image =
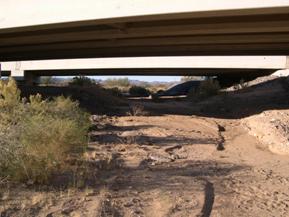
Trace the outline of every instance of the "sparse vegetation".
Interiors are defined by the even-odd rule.
[[[117,91],[123,95],[129,94],[133,96],[148,96],[152,93],[156,93],[160,90],[165,90],[173,84],[173,82],[167,83],[169,82],[155,82],[135,81],[131,81],[127,78],[111,78],[113,79],[108,79],[102,82],[101,81],[101,86],[108,90],[109,90],[117,88]]]
[[[215,80],[210,78],[206,80],[205,80],[200,84],[199,88],[195,89],[196,88],[191,89],[188,95],[188,97],[193,99],[196,100],[202,100],[207,98],[218,94],[220,90],[220,86],[217,80]]]
[[[47,182],[52,174],[56,172],[63,171],[68,165],[67,160],[71,153],[79,154],[83,151],[87,143],[87,133],[89,126],[89,119],[87,114],[79,109],[78,103],[64,97],[58,97],[50,101],[42,99],[39,94],[30,96],[29,100],[20,97],[20,92],[14,80],[10,78],[7,84],[0,81],[0,177],[8,178],[9,180],[20,181],[30,181],[34,183],[43,183]]]
[[[47,86],[53,83],[53,77],[51,76],[42,76],[40,80],[40,83],[46,86]]]
[[[71,86],[92,86],[96,84],[94,80],[89,78],[85,76],[76,76],[76,78],[75,76],[69,84]]]
[[[247,87],[248,87],[248,83],[244,81],[246,80],[242,79],[241,79],[239,83],[234,85],[233,89],[234,87],[234,90],[241,90]]]
[[[120,87],[125,88],[123,87],[128,87],[130,86],[130,82],[128,78],[115,78],[111,79],[108,79],[103,82],[104,85],[108,87]]]
[[[107,89],[102,88],[100,85],[88,86],[81,87],[77,86],[61,87],[56,87],[52,86],[46,87],[36,87],[30,88],[23,86],[20,87],[22,96],[28,97],[35,94],[40,93],[44,98],[49,99],[53,98],[57,96],[61,96],[70,97],[71,99],[79,102],[79,106],[87,111],[94,113],[104,113],[113,112],[117,110],[117,106],[124,106],[128,104],[125,99],[119,97],[120,91],[118,93],[113,90]]]
[[[158,93],[159,91],[163,91],[168,89],[168,88],[172,86],[173,82],[169,83],[163,83],[151,84],[150,86],[146,87],[151,93]]]
[[[132,86],[129,90],[129,94],[132,96],[144,97],[148,97],[150,95],[150,91],[144,87],[140,86]]]
[[[134,104],[130,105],[128,115],[133,116],[146,116],[147,114],[147,112],[145,110],[143,105],[139,104],[135,103],[137,104]]]

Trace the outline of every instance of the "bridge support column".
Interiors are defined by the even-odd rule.
[[[24,83],[27,85],[33,85],[35,84],[37,80],[37,76],[30,72],[30,73],[24,71]]]

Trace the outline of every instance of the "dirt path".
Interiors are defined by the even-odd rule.
[[[203,118],[195,116],[164,115],[162,116],[153,116],[135,117],[131,116],[108,118],[104,118],[92,134],[92,139],[86,156],[89,161],[96,165],[96,178],[92,179],[92,184],[82,190],[45,191],[21,187],[1,193],[0,208],[1,216],[43,216],[47,217],[62,216],[98,216],[103,217],[110,216],[185,217],[192,216],[205,217],[236,216],[285,217],[289,216],[289,157],[274,155],[245,131],[238,120],[230,119]]]
[[[124,117],[115,119],[111,125],[95,133],[99,142],[108,150],[113,153],[122,153],[117,157],[123,162],[119,172],[109,184],[110,198],[110,209],[118,210],[118,214],[106,216],[263,216],[289,216],[289,182],[288,165],[289,161],[287,157],[275,155],[270,152],[252,136],[248,135],[237,120],[231,120],[215,119],[186,116],[167,115],[159,117]],[[222,152],[217,150],[221,142],[225,146]]]

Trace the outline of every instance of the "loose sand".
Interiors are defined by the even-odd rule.
[[[214,98],[196,105],[186,101],[168,101],[159,103],[147,102],[142,102],[149,115],[145,116],[124,116],[114,117],[93,116],[96,126],[91,133],[91,141],[85,158],[91,163],[90,180],[83,189],[27,186],[12,186],[1,189],[0,206],[1,217],[8,216],[18,217],[31,216],[43,216],[47,217],[62,216],[116,216],[135,216],[160,217],[164,216],[185,217],[191,216],[208,217],[233,217],[237,216],[254,217],[289,217],[289,159],[288,155],[272,153],[272,147],[277,147],[287,139],[287,128],[280,127],[278,131],[275,126],[287,125],[289,107],[285,100],[289,96],[279,81],[270,83],[271,90],[263,86],[251,87],[233,94]]]

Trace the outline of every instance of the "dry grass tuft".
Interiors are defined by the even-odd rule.
[[[147,110],[146,112],[144,106],[140,104],[132,104],[131,106],[130,104],[128,115],[133,116],[144,116],[148,115],[148,114]]]

